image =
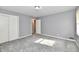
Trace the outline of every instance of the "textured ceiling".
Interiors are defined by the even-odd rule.
[[[35,6],[0,6],[0,8],[5,9],[11,11],[18,12],[26,15],[39,17],[44,16],[45,16],[57,13],[66,11],[71,10],[75,8],[75,6],[41,6],[41,9],[37,10],[33,7]]]

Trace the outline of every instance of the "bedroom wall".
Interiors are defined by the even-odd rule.
[[[75,19],[76,21],[75,16],[75,10],[69,10],[71,11],[66,11],[64,12],[51,15],[42,17],[40,18],[42,23],[41,25],[42,29],[41,27],[42,34],[54,36],[63,37],[65,38],[74,37],[74,36],[76,33],[76,27],[75,29],[76,26]]]
[[[15,12],[10,11],[2,9],[0,9],[0,13],[5,13],[6,14],[19,16],[19,35],[20,37],[25,36],[32,34],[32,29],[31,31],[32,25],[31,24],[32,20],[31,22],[32,18],[31,17],[26,15]]]

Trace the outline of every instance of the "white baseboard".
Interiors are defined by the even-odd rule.
[[[75,40],[62,37],[55,36],[44,34],[40,34],[42,35],[52,37],[62,39],[72,41],[77,41]]]
[[[15,39],[9,40],[10,41],[11,41],[24,38],[32,35],[33,34],[29,34],[29,35],[22,36]]]
[[[20,39],[33,35],[31,34],[23,36],[22,36],[17,39]]]
[[[30,35],[27,35],[20,37],[16,39],[11,40],[4,42],[0,43],[0,44],[12,41],[24,38],[32,35],[33,34],[28,34]]]

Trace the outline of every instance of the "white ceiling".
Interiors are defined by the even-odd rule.
[[[0,8],[5,9],[11,11],[17,12],[27,15],[32,16],[36,16],[37,17],[49,15],[61,12],[67,11],[75,8],[75,6],[41,6],[41,9],[39,10],[35,10],[34,6],[0,6]]]

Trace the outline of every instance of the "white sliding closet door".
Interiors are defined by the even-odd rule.
[[[10,15],[9,22],[9,38],[10,42],[12,40],[14,40],[19,38],[19,16],[16,16]]]
[[[0,13],[0,43],[6,42],[9,41],[14,40],[19,38],[19,16],[9,15]]]
[[[0,43],[2,43],[8,41],[8,22],[9,18],[6,16],[2,14],[0,14]]]

